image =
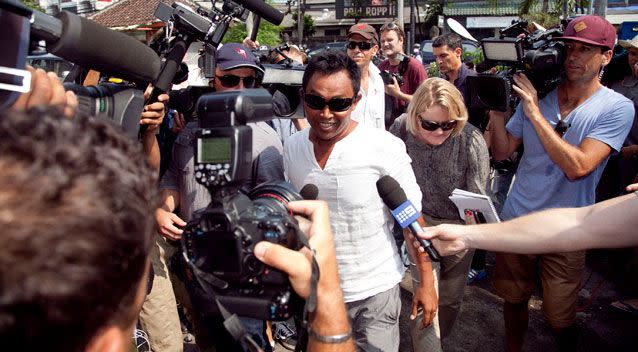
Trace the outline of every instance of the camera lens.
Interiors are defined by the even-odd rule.
[[[250,199],[254,201],[255,206],[261,205],[273,212],[286,214],[289,213],[287,206],[288,202],[302,199],[300,195],[295,191],[289,183],[283,182],[277,183],[268,183],[262,184],[254,188],[248,195]]]
[[[252,276],[256,276],[261,274],[264,270],[264,264],[258,259],[253,255],[247,255],[244,259],[244,264],[243,262],[244,268],[246,273]]]

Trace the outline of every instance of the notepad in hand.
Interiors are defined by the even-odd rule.
[[[488,196],[459,189],[454,189],[452,193],[449,197],[455,204],[459,212],[459,216],[463,219],[465,215],[464,214],[465,209],[474,209],[482,212],[487,222],[490,223],[501,222],[491,200]]]

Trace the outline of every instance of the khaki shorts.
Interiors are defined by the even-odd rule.
[[[585,262],[585,250],[576,252],[558,253],[539,255],[525,255],[501,253],[496,253],[496,265],[493,286],[498,295],[509,303],[518,303],[527,302],[534,292],[539,272],[543,291],[543,299],[542,310],[547,321],[553,328],[558,329],[569,326],[575,321],[577,295],[579,290]]]

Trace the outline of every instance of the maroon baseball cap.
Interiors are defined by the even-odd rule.
[[[350,37],[355,34],[359,34],[368,40],[373,39],[374,43],[378,43],[377,34],[376,30],[370,25],[366,23],[359,23],[350,27],[348,31],[347,38],[351,38]]]
[[[612,50],[614,46],[616,37],[616,29],[605,19],[595,15],[584,15],[576,18],[569,22],[563,36],[558,39],[563,40],[577,41],[587,44],[605,47]]]

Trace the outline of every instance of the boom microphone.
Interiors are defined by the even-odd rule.
[[[284,17],[284,14],[276,9],[267,4],[264,0],[236,0],[235,2],[241,4],[246,8],[262,18],[275,25],[280,25]]]
[[[37,37],[46,41],[48,51],[86,68],[90,68],[132,81],[154,82],[159,75],[161,66],[160,59],[153,50],[136,39],[119,32],[114,31],[85,18],[66,11],[60,13],[59,19],[33,10],[34,21],[31,32]]]
[[[312,184],[307,184],[300,189],[300,194],[304,200],[316,200],[318,195],[318,189],[316,185]]]
[[[422,233],[422,229],[420,225],[417,221],[419,217],[419,213],[414,206],[408,199],[404,191],[396,180],[389,175],[385,175],[376,182],[377,190],[385,205],[390,208],[393,216],[402,228],[409,227],[411,232],[423,247],[432,261],[439,262],[441,258],[439,254],[432,245],[431,241],[419,237],[418,234]]]

